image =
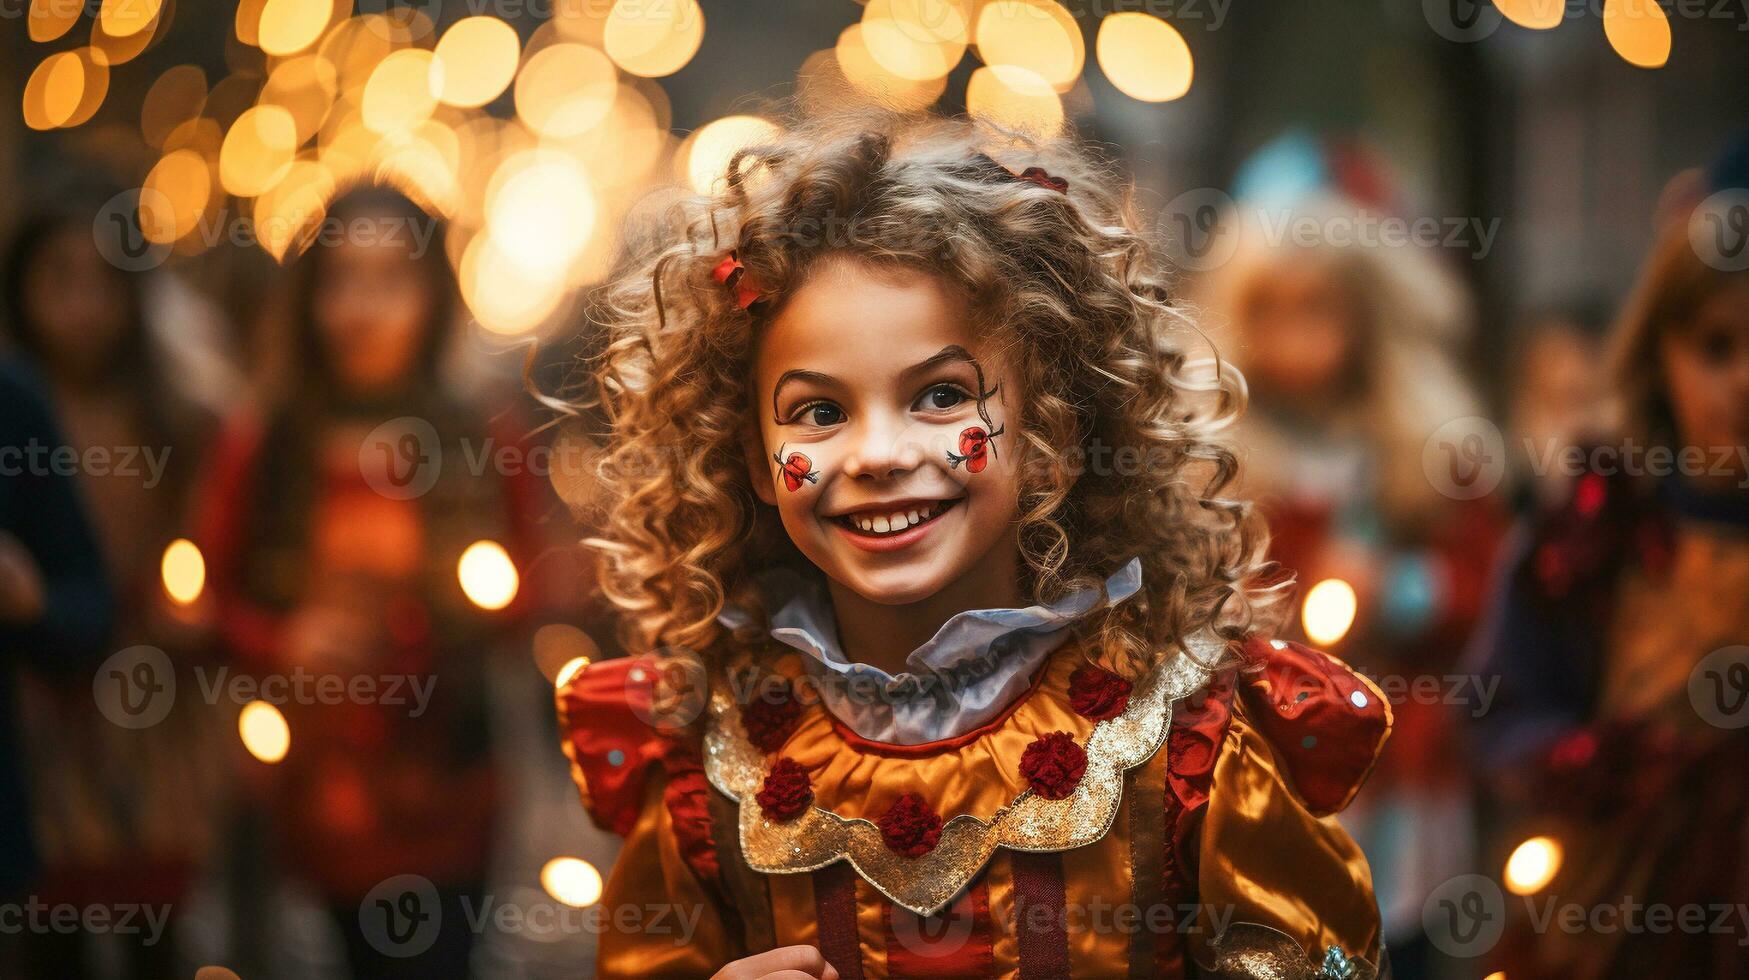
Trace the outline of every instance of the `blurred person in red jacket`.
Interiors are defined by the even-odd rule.
[[[486,674],[489,656],[517,636],[530,597],[516,583],[536,554],[545,490],[527,467],[498,467],[491,449],[522,445],[522,428],[456,395],[442,368],[454,318],[456,290],[438,222],[402,194],[383,188],[363,188],[336,199],[292,270],[289,375],[265,420],[239,423],[219,451],[203,532],[223,640],[240,669],[280,685],[291,744],[283,762],[264,774],[270,830],[287,871],[312,885],[331,908],[356,977],[465,977],[472,939],[462,902],[483,889],[500,783],[490,754]]]

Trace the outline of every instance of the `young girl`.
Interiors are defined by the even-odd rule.
[[[610,346],[598,365],[602,406],[612,425],[600,472],[609,503],[602,537],[604,587],[623,612],[634,656],[562,675],[557,697],[575,774],[592,817],[627,840],[603,894],[600,976],[1098,976],[1373,977],[1383,964],[1366,860],[1329,817],[1352,799],[1388,732],[1389,712],[1378,691],[1329,656],[1259,636],[1281,585],[1260,573],[1263,532],[1242,504],[1222,497],[1234,460],[1212,440],[1243,400],[1237,375],[1189,354],[1194,329],[1167,299],[1166,272],[1128,218],[1119,181],[1069,144],[1033,146],[954,122],[876,120],[851,128],[816,123],[733,160],[722,196],[701,202],[661,253],[620,280],[607,299]]]

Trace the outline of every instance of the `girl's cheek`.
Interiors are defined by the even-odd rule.
[[[780,496],[798,495],[810,499],[818,493],[821,477],[816,458],[818,451],[810,452],[780,446],[779,450],[771,456],[775,470],[775,482]]]

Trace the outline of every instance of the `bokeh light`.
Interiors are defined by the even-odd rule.
[[[1108,15],[1101,23],[1096,40],[1096,54],[1101,70],[1117,89],[1130,97],[1147,102],[1164,102],[1180,98],[1190,90],[1194,72],[1192,55],[1182,35],[1169,23],[1144,13],[1125,12]]]
[[[436,91],[442,91],[441,67],[436,66],[432,52],[422,49],[410,48],[393,52],[384,58],[371,73],[364,89],[361,108],[363,124],[376,133],[385,134],[409,130],[429,118],[437,105]]]
[[[1564,16],[1565,0],[1493,0],[1495,6],[1504,17],[1518,25],[1532,30],[1546,30],[1559,25]]]
[[[330,23],[335,13],[333,0],[268,0],[260,11],[257,32],[257,45],[269,55],[284,56],[300,52],[316,43]]]
[[[778,137],[781,131],[777,124],[760,116],[738,115],[718,119],[706,125],[691,135],[683,146],[682,167],[690,186],[700,194],[718,193],[722,190],[729,164],[738,151]]]
[[[212,197],[213,175],[203,156],[194,150],[180,149],[166,154],[154,166],[145,179],[139,205],[139,215],[142,232],[149,241],[164,244],[172,243],[191,232],[198,224]],[[165,557],[166,582],[168,583],[170,554],[167,550]],[[193,545],[181,540],[180,544]]]
[[[829,53],[837,70],[852,87],[870,101],[900,111],[919,111],[932,105],[945,93],[946,76],[919,81],[902,78],[890,72],[875,59],[864,41],[862,24],[855,24],[841,32],[836,47]],[[805,85],[820,69],[817,65],[804,65],[802,74]],[[834,94],[822,101],[828,103],[839,101]]]
[[[562,856],[550,860],[541,868],[540,879],[543,887],[552,898],[567,905],[582,908],[592,905],[601,897],[602,879],[598,870],[588,862],[578,857]]]
[[[701,45],[705,29],[704,15],[696,0],[667,0],[661,3],[651,3],[646,0],[617,0],[605,19],[601,42],[604,51],[620,68],[631,74],[646,77],[664,77],[680,70],[691,60]]]
[[[1605,0],[1603,11],[1604,30],[1609,44],[1628,63],[1643,68],[1659,68],[1667,62],[1671,51],[1672,37],[1668,16],[1656,0]]]
[[[143,99],[141,110],[141,135],[148,146],[161,148],[169,135],[176,127],[200,114],[207,98],[207,86],[205,74],[198,66],[189,64],[174,67],[166,71],[153,82]]]
[[[220,182],[226,191],[239,196],[253,197],[272,187],[290,169],[298,145],[296,124],[291,114],[280,106],[262,105],[245,111],[226,133],[219,157]]]
[[[454,106],[475,107],[489,103],[505,91],[514,77],[520,56],[520,40],[512,26],[492,16],[471,16],[458,21],[445,32],[434,50],[434,69],[439,80],[434,92],[441,102]]]
[[[291,735],[287,721],[278,708],[266,701],[255,700],[244,706],[238,717],[238,732],[246,749],[256,760],[269,764],[275,764],[283,760],[289,751]]]
[[[35,42],[44,43],[58,39],[68,32],[84,12],[84,4],[67,2],[67,0],[31,0],[27,14],[27,30],[29,38]]]
[[[469,545],[458,561],[458,578],[464,593],[471,602],[483,609],[490,610],[503,609],[513,601],[519,588],[519,580],[517,570],[502,545],[490,540],[482,540]]]
[[[873,60],[886,72],[897,78],[914,82],[927,81],[944,76],[958,64],[967,50],[972,12],[968,0],[869,0],[861,21],[861,39]]]
[[[1054,0],[990,0],[978,12],[974,36],[979,56],[989,66],[1009,65],[1026,69],[1044,80],[1058,92],[1068,91],[1079,78],[1085,59],[1085,47],[1079,25],[1068,11]]]
[[[1546,887],[1559,872],[1563,859],[1563,849],[1557,840],[1546,836],[1537,836],[1525,840],[1514,849],[1506,863],[1504,876],[1507,889],[1518,896],[1532,895]]]
[[[186,605],[195,602],[203,592],[206,578],[206,570],[204,558],[198,547],[187,539],[177,539],[169,544],[163,553],[161,561],[161,579],[166,592],[175,603]]]
[[[1307,636],[1316,645],[1330,645],[1338,642],[1348,633],[1356,617],[1358,605],[1356,593],[1350,584],[1340,579],[1326,579],[1315,584],[1306,594],[1302,610],[1302,624]]]
[[[131,36],[153,25],[159,15],[162,0],[104,0],[98,15],[98,22],[107,34],[117,37]]]
[[[569,677],[599,656],[599,649],[589,634],[575,626],[565,623],[549,623],[536,630],[532,643],[532,651],[537,666],[542,675],[560,687]]]
[[[1024,67],[1004,64],[982,67],[974,71],[968,83],[966,100],[968,113],[975,118],[1003,128],[1026,133],[1042,139],[1055,138],[1061,131],[1066,119],[1060,95],[1046,79]]]
[[[618,87],[617,74],[612,62],[600,51],[582,44],[556,43],[543,48],[528,58],[516,80],[514,98],[517,115],[535,133],[554,139],[579,135],[601,122],[611,109]]]

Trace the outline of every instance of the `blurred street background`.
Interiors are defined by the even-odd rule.
[[[1728,954],[1749,942],[1749,778],[1742,775],[1749,675],[1749,0],[421,0],[0,0],[0,881],[0,977],[186,978],[209,966],[256,978],[588,977],[613,838],[588,826],[558,746],[550,695],[561,672],[619,651],[587,557],[590,444],[529,388],[563,398],[592,346],[589,297],[644,221],[683,195],[710,192],[734,152],[783,126],[785,109],[862,104],[962,113],[1047,137],[1071,130],[1097,143],[1136,180],[1135,211],[1176,264],[1207,335],[1246,372],[1253,406],[1240,432],[1245,488],[1272,517],[1275,557],[1300,576],[1292,630],[1375,677],[1396,705],[1397,734],[1359,805],[1342,817],[1369,853],[1398,977],[1749,976]],[[1744,911],[1654,937],[1592,914],[1623,902]],[[1533,922],[1539,894],[1584,909],[1577,931]],[[441,915],[394,924],[407,900]]]

